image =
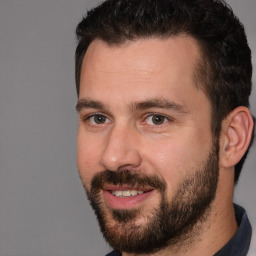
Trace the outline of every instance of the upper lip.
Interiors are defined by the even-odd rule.
[[[132,186],[126,185],[112,185],[108,184],[103,186],[103,190],[114,191],[121,191],[132,190],[136,190],[145,192],[153,190],[153,188],[147,187]]]

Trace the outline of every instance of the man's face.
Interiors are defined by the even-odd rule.
[[[100,41],[93,41],[87,51],[82,64],[79,101],[77,107],[80,118],[78,136],[78,167],[80,176],[99,221],[104,235],[112,246],[120,250],[134,252],[145,252],[156,247],[153,241],[157,241],[157,247],[163,247],[181,237],[204,218],[215,195],[218,176],[218,144],[212,140],[211,126],[211,105],[204,93],[196,86],[195,71],[200,57],[198,45],[193,38],[184,35],[166,39],[147,39],[129,42],[119,46],[109,46]]]

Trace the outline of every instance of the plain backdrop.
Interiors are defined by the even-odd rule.
[[[74,54],[76,45],[75,30],[77,24],[90,8],[97,5],[98,1],[80,0],[0,0],[0,256],[96,256],[103,255],[110,250],[102,238],[94,215],[88,203],[77,172],[76,163],[76,132],[78,124],[78,118],[75,110],[76,100],[74,73]],[[254,144],[244,168],[238,185],[236,189],[234,200],[246,208],[251,221],[256,231],[256,150]],[[256,68],[256,0],[229,0],[228,2],[244,24],[253,54],[253,63]],[[254,88],[251,98],[251,111],[256,115],[256,73],[253,77]]]

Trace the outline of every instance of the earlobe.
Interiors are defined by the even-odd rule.
[[[233,110],[227,117],[223,123],[222,129],[223,143],[220,162],[221,166],[227,168],[235,166],[240,160],[245,153],[249,145],[251,139],[253,126],[253,121],[252,117],[248,108],[241,106]]]

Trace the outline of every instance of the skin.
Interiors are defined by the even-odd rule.
[[[109,46],[97,39],[91,43],[87,51],[82,64],[78,110],[80,116],[78,135],[78,167],[81,179],[86,189],[90,191],[90,183],[94,175],[105,170],[115,171],[129,169],[148,175],[157,175],[167,183],[167,199],[171,202],[178,186],[186,177],[194,172],[206,159],[211,149],[212,144],[211,121],[211,106],[209,100],[196,84],[195,79],[195,68],[200,58],[200,50],[196,41],[191,37],[182,35],[166,39],[143,39],[132,42],[127,42],[118,46]],[[194,242],[188,246],[183,240],[174,248],[167,248],[156,255],[197,255],[200,249],[200,255],[212,255],[216,252],[230,239],[237,229],[232,202],[234,186],[233,181],[233,167],[240,157],[231,152],[234,147],[230,142],[237,134],[237,128],[230,128],[235,116],[239,119],[243,127],[247,125],[244,116],[248,116],[248,112],[245,108],[238,110],[227,118],[223,125],[220,140],[220,174],[216,197],[212,205],[210,215],[201,226],[201,232],[190,240]],[[139,208],[142,213],[146,213],[159,205],[160,196],[158,191],[153,191],[150,196],[130,208]],[[113,207],[106,199],[101,190],[100,197],[106,214],[109,221],[115,224],[110,211]],[[162,115],[164,122],[159,125],[154,124],[152,114]],[[135,220],[136,224],[141,225],[146,224],[145,214],[141,214]],[[107,119],[101,123],[95,123],[95,115],[100,115]],[[248,131],[252,128],[249,121]],[[145,104],[146,101],[155,104]],[[244,148],[249,143],[247,139]],[[123,255],[136,255],[123,253]],[[243,117],[239,118],[240,112]]]

